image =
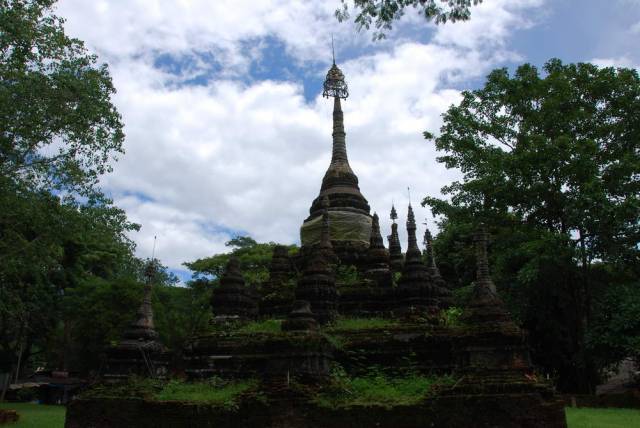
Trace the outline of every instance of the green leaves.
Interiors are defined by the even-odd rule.
[[[111,102],[111,97],[115,92],[106,64],[98,65],[96,56],[88,54],[82,42],[66,36],[62,25],[64,21],[51,13],[53,1],[33,0],[3,0],[0,9],[0,174],[36,189],[59,190],[85,196],[93,192],[99,176],[110,170],[110,162],[117,153],[123,153],[122,144],[124,137],[120,115]]]
[[[464,92],[460,104],[449,107],[438,137],[425,131],[425,138],[434,142],[441,155],[437,160],[462,172],[464,178],[441,189],[448,198],[425,198],[422,204],[430,206],[434,214],[443,215],[442,232],[434,242],[443,277],[467,287],[475,277],[472,247],[469,239],[478,222],[485,222],[490,228],[493,240],[490,255],[494,281],[513,314],[529,330],[534,360],[551,372],[557,372],[559,389],[591,391],[593,366],[584,341],[592,314],[597,320],[603,307],[592,304],[602,284],[611,285],[617,281],[610,276],[604,281],[593,273],[603,266],[610,270],[640,273],[640,79],[636,70],[597,67],[591,64],[565,64],[554,58],[546,63],[542,72],[527,63],[519,67],[512,76],[503,68],[490,73],[483,89]],[[597,333],[602,355],[607,336],[624,334],[612,324],[603,323],[610,333]],[[610,355],[621,358],[620,347],[612,346]],[[638,317],[629,311],[620,309],[621,317]]]
[[[370,0],[353,0],[353,8],[358,11],[354,21],[359,30],[369,30],[372,25],[377,29],[373,34],[373,39],[377,40],[386,38],[386,32],[391,31],[395,22],[401,19],[406,8],[411,7],[418,10],[420,15],[424,17],[426,21],[432,21],[438,24],[449,22],[464,21],[470,19],[471,13],[470,6],[479,4],[483,0],[453,0],[444,2],[433,0],[386,0],[382,1]],[[343,6],[335,11],[335,16],[340,22],[350,19],[349,7],[346,0],[341,0]]]
[[[437,149],[445,154],[437,159],[449,168],[456,168],[462,171],[465,180],[443,188],[443,193],[451,195],[451,202],[428,199],[424,201],[440,214],[461,207],[471,210],[477,217],[487,219],[508,213],[516,216],[519,221],[564,234],[576,240],[583,237],[588,259],[603,258],[622,261],[638,257],[637,243],[640,239],[640,180],[640,151],[638,143],[640,137],[640,78],[635,70],[605,68],[600,69],[590,64],[563,64],[558,60],[551,60],[543,67],[546,75],[540,76],[536,68],[527,64],[520,66],[512,78],[505,69],[492,71],[484,88],[463,94],[461,105],[451,107],[444,116],[444,124],[435,142]],[[433,134],[426,132],[425,137],[433,140]]]
[[[273,242],[267,243],[259,243],[247,236],[233,238],[225,245],[234,249],[229,253],[224,253],[218,254],[191,262],[184,263],[184,265],[193,271],[195,278],[211,277],[214,279],[220,278],[225,268],[231,254],[235,256],[239,259],[243,275],[247,283],[257,286],[268,279],[269,270],[273,249],[277,245]],[[297,251],[297,247],[293,245],[289,247],[291,253]]]

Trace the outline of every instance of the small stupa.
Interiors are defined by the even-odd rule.
[[[392,221],[391,229],[391,233],[388,237],[389,248],[390,258],[390,265],[393,272],[401,272],[403,267],[404,262],[404,258],[398,233],[398,226],[396,222],[398,216],[394,205],[392,204],[391,212],[390,217]]]
[[[151,260],[145,270],[145,281],[142,301],[132,322],[125,331],[120,342],[108,349],[104,373],[105,379],[122,379],[132,376],[155,377],[162,377],[166,375],[168,362],[166,356],[166,348],[159,340],[159,335],[155,329],[152,304],[152,286],[156,271],[155,260]]]
[[[422,261],[422,254],[417,244],[416,233],[416,225],[415,218],[411,204],[408,206],[407,225],[408,245],[404,264],[398,284],[399,303],[402,311],[424,315],[431,315],[437,312],[438,304],[437,296],[435,290],[429,271]]]
[[[369,248],[366,257],[366,266],[364,274],[365,278],[372,281],[379,286],[388,287],[392,287],[392,274],[390,268],[390,259],[389,252],[384,246],[382,237],[380,232],[379,219],[375,212],[373,216],[372,230]]]
[[[443,308],[447,308],[451,306],[452,302],[452,294],[451,290],[441,274],[437,264],[435,250],[433,246],[433,237],[428,227],[425,230],[424,238],[423,242],[425,247],[425,263],[431,276],[434,285],[437,289],[437,295],[440,302],[440,306]]]
[[[239,321],[244,321],[256,318],[258,314],[258,305],[246,285],[240,269],[240,263],[237,257],[231,256],[226,266],[226,268],[220,280],[220,285],[212,291],[211,306],[213,310],[214,318],[214,322]]]

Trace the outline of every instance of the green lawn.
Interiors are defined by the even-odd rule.
[[[3,427],[12,428],[63,428],[65,419],[65,406],[42,405],[29,403],[0,403],[0,408],[11,409],[16,410],[20,416],[19,420],[16,424],[3,425]]]
[[[569,428],[633,428],[640,427],[640,410],[634,409],[616,409],[594,408],[566,408],[567,421]]]

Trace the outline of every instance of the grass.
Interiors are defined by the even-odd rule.
[[[453,379],[449,376],[437,377],[428,377],[417,375],[405,377],[390,377],[382,373],[378,373],[367,376],[350,378],[340,369],[333,374],[332,384],[314,397],[315,402],[321,407],[334,408],[339,408],[355,406],[380,406],[388,408],[395,406],[412,405],[419,403],[434,391],[434,387],[452,383]]]
[[[204,403],[229,408],[233,408],[237,407],[237,399],[244,393],[254,390],[259,386],[257,380],[225,381],[217,378],[213,378],[205,382],[199,382],[187,383],[180,381],[171,381],[159,392],[154,395],[154,399],[161,401],[186,401]]]
[[[565,408],[566,412],[568,428],[625,428],[640,427],[640,410],[636,409],[590,408]]]
[[[281,326],[282,320],[272,319],[267,319],[267,320],[252,322],[242,326],[236,332],[243,333],[269,333],[276,334],[281,332]]]
[[[16,410],[19,413],[20,417],[17,423],[5,425],[2,427],[13,428],[64,428],[66,408],[64,406],[44,405],[29,403],[0,403],[0,408]]]
[[[133,378],[124,383],[96,385],[82,394],[82,398],[142,398],[147,400],[164,401],[185,401],[209,404],[226,408],[235,408],[241,395],[245,393],[257,391],[258,381],[253,379],[230,381],[214,377],[206,381],[196,382],[188,382],[176,379],[168,382],[150,379]],[[259,398],[259,393],[254,396]]]
[[[397,321],[389,319],[377,318],[338,318],[329,328],[329,330],[357,330],[392,327],[397,325]]]

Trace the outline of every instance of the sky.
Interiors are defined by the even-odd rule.
[[[132,234],[138,257],[151,257],[156,235],[155,256],[184,281],[191,277],[183,263],[229,250],[224,243],[237,235],[248,235],[260,242],[299,243],[299,228],[317,194],[331,155],[331,101],[321,97],[322,82],[331,62],[331,36],[335,41],[336,61],[345,74],[351,96],[343,103],[350,164],[359,178],[361,191],[380,217],[383,236],[390,232],[389,209],[394,201],[403,226],[410,195],[417,218],[437,230],[433,216],[419,204],[424,196],[441,196],[440,189],[461,176],[438,163],[435,148],[421,136],[426,129],[437,134],[447,107],[460,101],[461,91],[480,88],[490,70],[503,67],[513,70],[525,61],[540,67],[550,58],[559,58],[564,62],[593,62],[601,66],[640,67],[640,0],[487,0],[472,9],[471,21],[437,26],[426,21],[410,10],[383,41],[373,41],[371,32],[358,32],[352,22],[338,22],[333,15],[341,0],[59,0],[55,14],[65,18],[66,33],[81,40],[108,66],[118,93],[112,98],[125,123],[125,155],[120,156],[112,173],[101,178],[101,187],[141,230]],[[403,248],[406,234],[400,226]],[[418,233],[421,237],[425,226],[419,224]]]

